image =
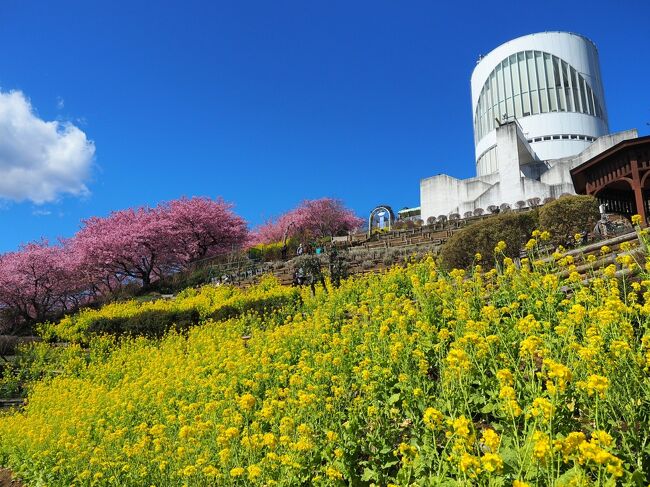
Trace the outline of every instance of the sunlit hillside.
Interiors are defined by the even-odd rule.
[[[483,272],[478,257],[473,270],[444,273],[430,259],[376,275],[345,280],[339,288],[294,291],[267,280],[246,292],[211,288],[181,295],[177,307],[202,306],[203,325],[169,331],[162,339],[79,335],[88,316],[78,315],[47,329],[72,341],[66,348],[40,343],[30,352],[43,378],[31,382],[26,408],[0,417],[0,464],[9,466],[28,485],[202,486],[211,485],[516,485],[638,485],[647,480],[650,457],[650,379],[650,279],[625,283],[614,276],[614,265],[588,282],[572,270],[573,259],[557,253],[549,264],[525,259],[519,268],[508,258],[494,270]],[[227,316],[209,316],[234,294],[239,303],[280,295],[273,306],[245,307]],[[646,264],[625,256],[618,260],[622,267],[642,267]],[[95,312],[94,319],[114,313],[116,304]],[[121,313],[138,313],[135,305],[122,304]]]

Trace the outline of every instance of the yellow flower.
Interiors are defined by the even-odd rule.
[[[550,393],[554,394],[557,392],[564,392],[567,384],[571,379],[572,375],[570,369],[564,365],[551,359],[543,359],[543,365],[546,370],[546,374],[549,380],[546,385]]]
[[[183,439],[186,439],[192,436],[193,431],[192,427],[185,425],[184,427],[183,425],[179,431],[179,437]]]
[[[531,415],[536,418],[539,418],[543,420],[548,422],[552,418],[554,411],[554,407],[552,402],[545,398],[539,397],[533,400],[533,404],[531,410]]]
[[[642,220],[641,216],[638,214],[636,214],[632,216],[631,220],[634,225],[640,225]]]
[[[594,442],[602,446],[609,447],[613,445],[613,438],[606,432],[602,430],[596,430],[591,433],[593,443]]]
[[[250,411],[254,406],[256,402],[256,401],[255,397],[251,394],[250,393],[246,393],[240,397],[239,403],[241,408],[246,411]]]
[[[501,457],[497,454],[493,453],[487,453],[481,457],[481,463],[485,471],[491,473],[501,470],[503,467],[503,461]]]
[[[426,426],[432,430],[439,426],[442,422],[443,414],[435,408],[430,407],[425,410],[423,417],[423,420]]]
[[[461,456],[459,460],[459,464],[460,470],[464,473],[468,474],[469,478],[475,478],[481,471],[481,462],[479,458],[468,453],[464,452]]]
[[[249,480],[253,480],[261,476],[262,472],[261,468],[257,465],[251,465],[247,467],[248,474],[248,478]],[[232,475],[232,470],[231,473]]]
[[[516,399],[516,394],[514,388],[510,386],[502,386],[500,390],[499,397],[499,398],[504,399]]]
[[[468,437],[470,433],[470,422],[465,416],[461,416],[457,418],[450,421],[454,434],[459,437],[464,438]]]
[[[532,438],[534,442],[533,449],[533,455],[537,460],[544,463],[551,452],[551,444],[549,439],[547,435],[540,431],[534,431]]]
[[[498,380],[501,385],[507,385],[512,386],[514,383],[514,378],[512,372],[508,369],[501,369],[497,371],[496,376]]]
[[[482,442],[485,446],[488,452],[495,453],[499,450],[500,438],[498,434],[492,429],[485,429],[482,433]]]
[[[574,468],[580,480],[613,485],[632,473],[635,451],[627,449],[639,431],[638,413],[645,403],[643,387],[619,388],[611,374],[625,372],[632,382],[643,382],[650,372],[650,333],[638,329],[650,316],[650,279],[625,285],[596,271],[586,283],[575,274],[585,257],[558,252],[558,260],[518,266],[502,255],[506,269],[477,272],[442,272],[431,258],[368,277],[352,278],[313,295],[309,289],[252,286],[246,290],[228,286],[189,289],[170,300],[120,302],[73,314],[54,324],[69,336],[86,336],[98,320],[124,321],[147,312],[157,317],[188,312],[201,318],[201,326],[151,339],[143,337],[126,340],[94,336],[91,343],[54,348],[47,342],[36,344],[28,352],[59,371],[55,379],[29,380],[29,410],[0,413],[1,454],[28,478],[69,478],[68,483],[158,485],[168,479],[189,485],[288,485],[307,472],[313,485],[343,484],[354,451],[379,452],[383,447],[376,434],[385,422],[403,431],[391,455],[415,483],[427,483],[420,473],[427,469],[431,448],[438,447],[441,471],[467,485],[498,483],[519,487],[557,483],[561,474]],[[488,423],[472,418],[464,408],[476,391],[498,401]],[[523,468],[519,474],[506,470],[504,455],[515,444]],[[399,400],[383,406],[377,398],[400,391]],[[349,435],[360,422],[367,425],[367,436]],[[439,392],[432,394],[431,381],[439,382]],[[542,245],[540,230],[530,239]],[[255,339],[241,340],[243,331]],[[613,427],[612,434],[596,428]],[[567,279],[575,279],[566,293]]]
[[[460,349],[451,349],[446,357],[446,361],[450,369],[460,375],[464,370],[465,371],[470,367],[470,363],[469,358],[465,351]]]
[[[230,470],[230,476],[235,478],[244,475],[245,471],[244,468],[240,467],[235,467]]]
[[[607,390],[609,386],[609,378],[595,374],[591,374],[587,379],[587,381],[580,381],[578,384],[579,387],[587,392],[589,396],[597,394],[600,398],[604,398]]]
[[[519,353],[520,357],[524,358],[528,357],[532,359],[535,356],[542,341],[538,336],[531,335],[520,342],[520,346]]]
[[[398,448],[398,452],[402,458],[402,463],[407,464],[411,463],[418,455],[418,451],[416,447],[406,443],[401,443]]]
[[[343,479],[343,475],[340,471],[333,467],[328,465],[325,469],[325,473],[329,479],[334,480],[339,480]]]
[[[559,442],[558,447],[562,454],[564,462],[568,462],[572,455],[574,455],[578,450],[580,445],[584,442],[586,438],[583,432],[570,432],[564,440]]]

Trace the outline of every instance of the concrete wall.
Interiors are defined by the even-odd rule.
[[[579,165],[624,140],[637,137],[637,130],[630,130],[601,137],[576,156],[547,161],[539,161],[526,138],[516,123],[512,122],[503,125],[494,132],[499,150],[498,173],[462,180],[446,175],[440,175],[421,180],[420,189],[422,218],[426,221],[428,217],[458,213],[462,215],[479,207],[487,211],[487,206],[507,203],[514,207],[517,201],[526,201],[531,198],[537,197],[541,199],[552,197],[556,198],[565,193],[575,194],[569,170]]]

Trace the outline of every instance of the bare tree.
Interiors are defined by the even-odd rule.
[[[489,205],[487,208],[488,212],[492,213],[490,214],[495,214],[499,212],[500,211],[499,206],[495,205]]]
[[[469,218],[473,216],[473,212],[471,211],[466,211],[463,216],[465,218]]]
[[[520,200],[515,203],[516,207],[520,210],[524,208],[526,206],[526,202],[522,200]]]
[[[451,213],[448,218],[449,218],[449,221],[456,221],[460,219],[460,214],[456,213]]]
[[[435,224],[437,220],[435,216],[431,216],[427,218],[427,225],[433,225]]]
[[[439,215],[437,218],[438,222],[441,222],[442,224],[446,223],[448,219],[446,215]]]
[[[473,214],[476,216],[480,216],[484,214],[485,210],[482,208],[479,207],[474,209]]]
[[[501,212],[507,212],[511,210],[511,205],[508,203],[502,203],[499,208],[500,208]]]

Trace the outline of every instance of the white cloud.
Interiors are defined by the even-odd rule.
[[[57,97],[56,107],[60,110],[64,108],[65,106],[65,102],[63,98],[59,96],[60,97]]]
[[[21,91],[0,92],[0,198],[17,201],[29,200],[38,204],[52,201],[64,194],[82,196],[90,193],[85,183],[89,179],[95,151],[95,146],[78,127],[68,122],[51,121],[47,122],[38,117],[29,101]]]

